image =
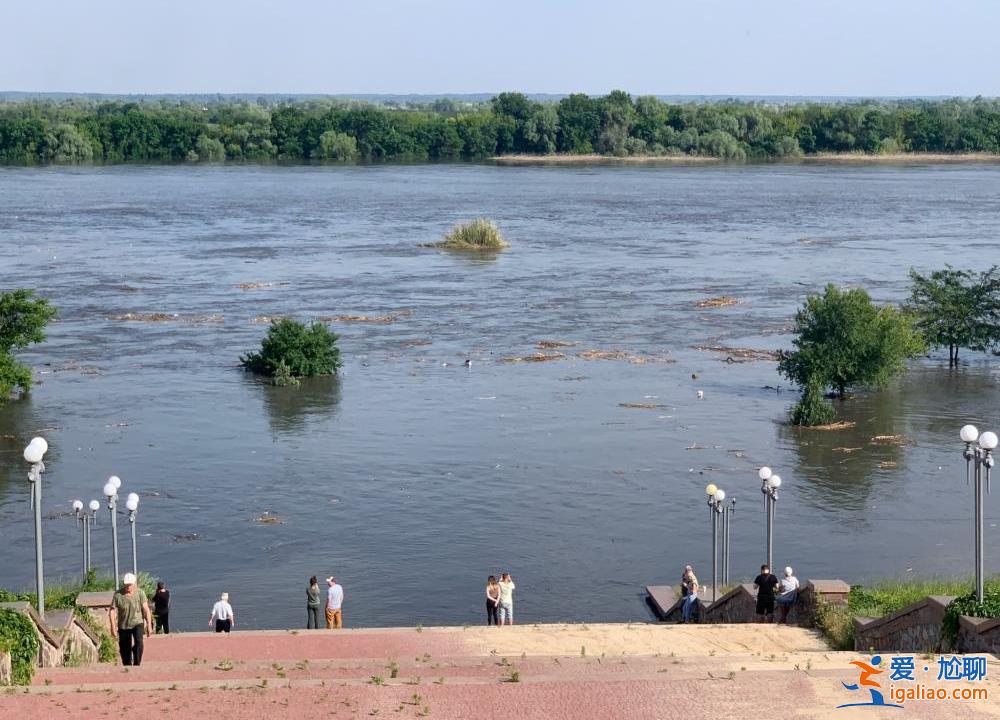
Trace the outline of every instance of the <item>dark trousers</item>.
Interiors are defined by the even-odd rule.
[[[490,600],[486,600],[487,620],[488,625],[495,625],[499,626],[498,604]]]
[[[119,647],[121,659],[124,666],[140,666],[143,653],[143,645],[144,625],[138,625],[130,629],[119,628],[118,633]]]
[[[319,629],[321,620],[322,609],[321,606],[307,606],[307,629]]]
[[[224,632],[229,633],[231,630],[232,624],[232,620],[230,619],[223,620],[217,619],[215,623],[215,632],[220,633]]]
[[[155,632],[158,633],[162,632],[166,634],[170,634],[169,625],[169,613],[165,612],[160,614],[155,615]]]

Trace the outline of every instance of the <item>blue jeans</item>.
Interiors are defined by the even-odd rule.
[[[697,593],[692,593],[687,596],[682,607],[683,619],[684,622],[690,622],[692,613],[697,602]]]
[[[499,621],[500,625],[505,624],[505,620],[511,624],[513,623],[513,603],[505,603],[501,601],[499,604]]]

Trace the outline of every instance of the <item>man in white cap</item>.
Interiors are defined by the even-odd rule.
[[[213,607],[212,614],[209,621],[209,626],[215,625],[215,633],[229,633],[235,624],[235,615],[232,607],[229,601],[229,594],[225,592],[220,595],[220,600],[215,603]]]
[[[123,587],[115,593],[109,613],[109,622],[112,636],[118,640],[122,664],[126,666],[140,666],[143,654],[143,633],[148,636],[152,634],[152,618],[145,593],[138,587],[136,576],[132,573],[127,573],[122,577]]]
[[[327,595],[328,595],[326,610],[327,629],[342,629],[342,605],[344,597],[344,591],[341,585],[338,584],[333,576],[326,579],[328,587]]]
[[[776,601],[780,611],[779,623],[787,623],[787,618],[790,610],[797,600],[797,595],[800,585],[798,579],[794,576],[792,567],[786,567],[784,570],[784,576],[779,582],[779,594]]]

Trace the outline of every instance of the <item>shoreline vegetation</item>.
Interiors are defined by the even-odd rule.
[[[155,97],[126,100],[78,97],[63,100],[22,98],[0,101],[0,165],[117,163],[316,162],[346,163],[487,160],[502,164],[685,163],[792,161],[839,163],[1000,162],[1000,99],[866,100],[845,102],[717,101],[671,102],[616,90],[604,96],[573,95],[538,102],[519,92],[505,92],[485,101],[440,98],[431,102],[381,103],[331,98],[314,99]]]

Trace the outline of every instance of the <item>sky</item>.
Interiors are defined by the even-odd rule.
[[[0,0],[0,91],[128,93],[475,93],[517,90],[531,93],[604,92],[618,88],[636,94],[869,96],[1000,95],[1000,0],[487,0],[86,0]]]

